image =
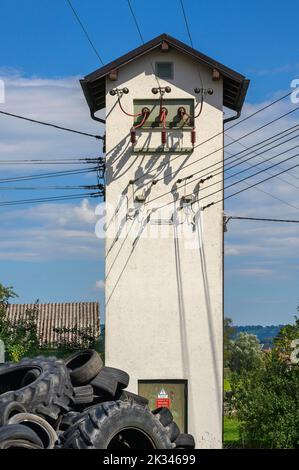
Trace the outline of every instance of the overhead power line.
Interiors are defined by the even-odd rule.
[[[24,116],[18,115],[12,113],[1,111],[0,110],[0,114],[7,116],[16,118],[27,121],[32,123],[36,123],[42,125],[43,125],[65,131],[81,135],[103,140],[104,138],[103,136],[95,135],[65,127],[64,127],[50,123],[29,118]]]
[[[230,160],[234,157],[245,152],[243,151],[239,152],[228,157],[224,162],[221,160],[203,169],[201,169],[183,179],[191,179],[187,183],[186,181],[181,185],[176,187],[176,191],[192,184],[196,181],[207,177],[211,175],[214,177],[220,174],[222,175],[224,169],[226,171],[243,164],[255,158],[260,155],[276,148],[294,139],[299,137],[299,134],[298,134],[290,138],[271,147],[263,152],[254,155],[247,158],[248,159],[243,159],[244,155],[238,157],[231,161]],[[250,164],[249,168],[243,169],[236,173],[225,178],[224,180],[228,179],[251,169],[262,164],[263,161],[255,164]],[[265,159],[264,158],[264,162],[270,161],[298,147],[297,145],[284,151]],[[147,204],[152,202],[165,196],[171,192],[168,191],[148,201]],[[204,190],[216,184],[218,184],[222,181],[218,181],[204,188]],[[278,139],[274,140],[273,143],[279,140],[286,136],[283,136]],[[201,175],[196,178],[193,177],[197,174]],[[207,170],[211,170],[206,173],[204,172]],[[268,169],[264,169],[265,173]],[[249,154],[244,156],[252,154],[250,151]],[[290,134],[295,131],[293,131],[288,134]],[[212,171],[217,173],[212,173]],[[259,145],[255,144],[254,146]],[[276,164],[279,165],[280,163]]]
[[[187,31],[192,48],[194,47],[193,44],[192,38],[191,36],[191,32],[189,26],[187,17],[184,6],[183,1],[184,0],[180,0],[180,2],[182,10],[185,23]]]
[[[88,193],[84,194],[76,194],[65,196],[61,196],[47,197],[41,198],[27,199],[8,201],[4,202],[0,202],[0,207],[16,205],[21,205],[30,203],[38,203],[43,202],[58,201],[82,198],[89,197],[98,197],[103,196],[99,193]]]
[[[299,223],[299,220],[285,219],[266,218],[249,217],[241,216],[230,216],[226,217],[226,223],[230,220],[234,219],[237,220],[241,220],[260,221],[276,222],[285,223]]]
[[[90,36],[86,28],[80,18],[79,15],[73,6],[71,1],[69,0],[67,0],[67,2],[75,17],[85,35],[88,41],[92,48],[102,65],[104,65],[104,63],[99,53]]]
[[[254,177],[268,170],[278,166],[280,164],[288,161],[299,156],[299,153],[296,154],[284,159],[278,163],[274,164],[267,168],[259,171],[255,173],[233,183],[225,187],[208,194],[202,197],[194,199],[191,203],[186,204],[185,206],[193,205],[194,203],[199,202],[216,194],[224,191],[238,184],[245,182],[249,179]],[[272,175],[267,178],[245,188],[237,192],[223,198],[215,202],[209,203],[204,209],[221,202],[231,197],[258,185],[286,172],[299,166],[298,164],[290,168],[284,170],[276,174]],[[158,210],[173,204],[173,200],[159,207],[154,210]],[[146,202],[147,205],[155,199]],[[222,182],[218,181],[218,184]]]
[[[81,185],[76,186],[72,185],[66,186],[36,186],[38,187],[27,186],[23,187],[19,186],[16,187],[12,186],[0,186],[0,191],[3,190],[31,190],[69,190],[80,189],[87,190],[91,190],[102,189],[101,185],[97,184],[96,185],[92,185],[80,186]]]
[[[246,134],[235,140],[238,141],[249,136],[287,116],[298,110],[299,106],[289,111],[265,124]],[[259,113],[272,106],[289,96],[293,92],[290,92],[267,105],[261,108],[255,112],[244,118],[243,120],[239,121],[226,129],[228,130],[238,125],[254,116]],[[145,174],[141,175],[134,180],[136,182],[144,178],[149,175],[154,171],[162,169],[167,165],[167,163],[163,163],[149,170]],[[205,155],[185,166],[184,168],[188,167],[192,165],[200,160],[209,156],[225,148],[233,143],[222,146],[210,153]],[[199,143],[195,148],[199,147],[219,136],[225,132],[222,131]],[[171,163],[181,157],[181,155],[176,155],[171,161]],[[165,176],[170,176],[175,172],[171,172],[161,178],[157,181],[164,179]],[[154,176],[153,179],[157,180]]]
[[[97,167],[89,167],[91,168],[74,170],[69,170],[54,172],[38,174],[19,176],[15,177],[11,177],[1,178],[0,180],[0,184],[3,183],[21,181],[25,181],[39,179],[43,179],[67,176],[74,175],[96,172],[98,169]]]
[[[141,32],[141,30],[138,23],[137,19],[131,4],[130,0],[127,0],[128,5],[134,21],[136,27],[139,35],[143,44],[145,43],[143,36]]]
[[[288,171],[299,167],[299,163],[287,169],[282,171],[275,175],[272,175],[265,179],[257,182],[256,183],[249,186],[248,187],[238,191],[215,202],[213,202],[202,208],[206,209],[211,206],[222,202],[225,200],[240,194],[243,192],[248,190],[258,185],[268,181],[272,179],[278,175],[280,175]],[[192,204],[199,201],[200,200],[196,200],[192,202]],[[299,154],[298,154],[290,158],[294,158],[294,157],[299,155]]]

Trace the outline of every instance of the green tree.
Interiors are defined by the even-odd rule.
[[[291,344],[293,340],[299,339],[299,318],[295,315],[295,324],[289,324],[282,327],[274,341],[275,348],[280,354],[286,358],[289,358],[291,353],[292,353],[293,349]],[[299,312],[299,307],[297,309]]]
[[[234,328],[232,319],[228,317],[224,317],[224,330],[223,334],[224,346],[224,367],[227,367],[231,356],[230,343],[230,341],[235,332],[235,328]]]
[[[233,389],[238,419],[241,423],[241,437],[246,446],[257,448],[294,448],[299,446],[299,372],[298,365],[290,366],[277,351],[264,354],[263,366],[240,375],[234,374]]]
[[[25,317],[15,322],[8,318],[7,311],[9,300],[17,296],[11,287],[5,287],[0,283],[0,339],[4,340],[5,347],[9,360],[16,362],[20,360],[24,356],[30,356],[36,354],[39,348],[39,342],[36,323],[37,312],[37,308],[27,311]]]
[[[262,362],[262,354],[259,341],[257,337],[253,335],[246,333],[239,333],[235,341],[230,341],[230,350],[229,367],[231,371],[239,374],[245,372],[256,369],[261,366]]]

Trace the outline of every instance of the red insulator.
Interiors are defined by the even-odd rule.
[[[193,146],[194,146],[194,145],[196,141],[196,132],[194,128],[193,128],[191,132],[191,142]]]
[[[130,132],[132,146],[133,145],[137,144],[136,143],[136,133],[135,128],[132,128]]]
[[[167,139],[166,130],[164,129],[162,129],[161,134],[161,139],[162,145],[166,145],[167,141]]]

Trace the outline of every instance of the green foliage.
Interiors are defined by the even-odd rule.
[[[230,341],[232,338],[235,332],[235,328],[233,325],[232,319],[225,316],[224,321],[224,330],[223,335],[224,335],[223,339],[224,343],[224,366],[225,368],[228,364],[230,359],[231,354],[230,347]]]
[[[224,436],[223,434],[224,447],[235,447],[241,445],[240,427],[240,423],[236,417],[229,417],[225,416],[224,419]]]
[[[263,367],[240,375],[234,374],[232,383],[238,419],[242,422],[240,429],[243,440],[252,447],[259,448],[293,448],[299,446],[299,371],[298,366],[292,366],[280,356],[277,350],[264,355]]]
[[[282,355],[289,357],[293,349],[291,346],[291,342],[296,339],[299,339],[299,318],[295,316],[295,325],[288,324],[281,328],[277,336],[274,341],[275,349]],[[299,311],[299,307],[297,310]]]
[[[262,353],[260,348],[260,344],[256,336],[245,333],[239,333],[238,337],[234,341],[230,341],[229,348],[230,346],[230,352],[229,367],[232,372],[241,373],[245,371],[253,370],[260,367],[262,363]]]
[[[39,348],[39,341],[37,331],[36,323],[37,309],[28,310],[24,318],[15,322],[10,320],[7,315],[7,309],[10,299],[16,297],[16,296],[11,287],[6,288],[0,283],[0,339],[2,339],[5,345],[6,352],[9,360],[17,362],[24,356],[28,356],[35,355]]]

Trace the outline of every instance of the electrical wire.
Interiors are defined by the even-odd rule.
[[[32,190],[67,190],[72,189],[70,190],[76,189],[91,190],[102,189],[97,185],[92,185],[82,186],[78,185],[80,186],[47,186],[31,187],[27,186],[23,187],[4,186],[6,187],[0,186],[0,191],[3,190]]]
[[[210,197],[220,192],[222,192],[230,188],[264,172],[277,166],[294,158],[299,156],[299,153],[282,160],[278,163],[274,164],[267,168],[259,171],[225,187],[215,191],[207,195],[193,201],[190,204],[186,204],[186,207],[202,200]],[[233,194],[236,195],[243,191],[255,186],[260,183],[270,180],[278,175],[282,174],[291,169],[298,167],[299,165],[296,165],[292,167],[274,175],[272,175],[264,180],[248,187]],[[156,210],[161,209],[170,205],[174,203],[172,201],[158,207]],[[230,195],[216,202],[218,203],[232,196]],[[208,206],[216,204],[217,203],[210,203]],[[152,200],[145,203],[146,204],[154,201]],[[219,180],[218,184],[221,182]]]
[[[0,114],[7,116],[16,118],[30,122],[39,124],[65,131],[70,132],[81,135],[96,138],[94,139],[99,139],[103,140],[105,138],[102,136],[96,135],[83,132],[76,130],[70,128],[64,127],[50,123],[29,118],[24,116],[18,115],[12,113],[1,111],[0,110]]]
[[[244,160],[241,159],[245,156],[236,158],[231,162],[227,162],[238,154],[233,154],[225,161],[224,166],[222,160],[215,163],[204,169],[201,169],[192,174],[187,177],[188,178],[192,179],[192,180],[176,188],[176,191],[186,186],[195,183],[193,182],[211,175],[211,171],[204,173],[205,170],[209,170],[217,165],[221,166],[212,171],[217,171],[220,167],[220,171],[213,174],[213,177],[223,173],[223,169],[228,170],[240,165],[246,163],[251,160],[264,153],[264,152],[259,153],[261,154],[256,154]],[[299,146],[297,145],[295,146],[268,158],[264,159],[264,162],[271,161],[274,158],[276,158],[291,150],[293,150]],[[251,169],[257,166],[262,164],[263,162],[258,162],[248,168],[241,170],[233,175],[223,179],[225,180],[228,179]],[[290,138],[271,147],[267,150],[265,152],[272,150],[294,139],[299,137],[299,134]],[[169,194],[169,191],[168,191],[146,202],[148,204]],[[215,182],[203,189],[206,189],[216,184],[219,184],[220,181]],[[196,178],[193,177],[197,174],[200,174],[200,176]],[[226,168],[227,165],[231,165],[233,162],[233,165]],[[249,155],[252,153],[250,151]]]
[[[136,15],[135,14],[132,6],[130,0],[127,0],[127,3],[129,7],[133,20],[139,35],[142,43],[144,46],[145,42],[143,36],[141,32],[141,28],[139,26]],[[160,83],[156,73],[153,65],[151,61],[149,61],[150,64],[154,75],[158,85],[159,90],[160,88]]]
[[[245,191],[265,182],[270,180],[288,171],[296,168],[299,167],[299,163],[285,170],[283,170],[277,174],[276,175],[272,175],[267,178],[247,187],[221,199],[215,202],[213,202],[202,208],[203,210],[213,205],[213,206],[226,200],[232,197],[240,194]],[[191,203],[193,204],[199,200],[196,200]],[[299,154],[298,154],[290,158],[294,158],[294,157],[299,155]]]
[[[297,189],[299,189],[299,188],[288,181],[281,178],[277,178],[279,179],[287,184],[288,184],[296,188]],[[240,142],[237,142],[239,146],[240,146],[248,150],[248,147],[244,144]],[[225,136],[229,138],[230,139],[235,142],[235,140],[232,136],[228,135],[225,131]],[[296,179],[299,179],[296,175],[293,175],[289,173],[289,175]],[[260,156],[261,159],[263,159],[263,156]],[[256,153],[254,150],[253,153]],[[230,153],[228,152],[227,152],[228,154]]]
[[[48,202],[53,201],[58,201],[82,198],[87,197],[100,197],[101,195],[102,194],[94,193],[88,193],[84,194],[76,194],[65,196],[61,196],[47,197],[41,198],[27,199],[8,201],[4,202],[0,202],[0,206],[3,207],[3,206],[20,205],[30,203]]]
[[[231,126],[226,130],[228,130],[238,125],[259,113],[269,108],[290,95],[293,92],[290,92],[267,105],[261,108],[247,117]],[[299,109],[299,106],[295,108],[277,118],[262,126],[261,126],[254,130],[240,137],[237,141],[247,137],[258,131],[291,114]],[[153,171],[162,169],[169,163],[164,163],[153,168],[147,172],[142,175],[138,177],[134,180],[136,182],[144,178],[148,175],[150,175]],[[228,146],[233,144],[228,144],[217,149],[211,153],[204,156],[192,162],[184,167],[185,168],[192,165],[198,161],[211,155],[223,149]],[[195,146],[194,148],[197,148],[206,143],[223,134],[225,131],[221,131]],[[181,155],[176,155],[171,161],[171,163],[181,157]],[[172,172],[166,176],[171,176],[173,172]],[[164,175],[160,180],[164,179]]]
[[[249,217],[237,216],[229,216],[227,217],[226,218],[226,222],[233,219],[237,220],[241,220],[260,221],[278,222],[287,223],[299,223],[299,220],[285,219],[266,218]]]
[[[89,34],[87,30],[83,24],[77,12],[74,8],[72,4],[71,0],[67,0],[67,2],[73,13],[80,26],[86,37],[92,48],[102,65],[104,65],[104,63],[102,59]]]
[[[192,48],[194,47],[189,26],[186,13],[185,10],[183,2],[183,0],[180,0],[180,2],[182,10],[185,23],[186,27],[190,42]]]
[[[54,172],[38,174],[13,177],[1,178],[0,180],[0,184],[8,182],[25,181],[39,179],[44,179],[56,177],[83,174],[94,172],[95,172],[99,169],[96,167],[90,167],[92,168],[73,170],[69,170]]]

